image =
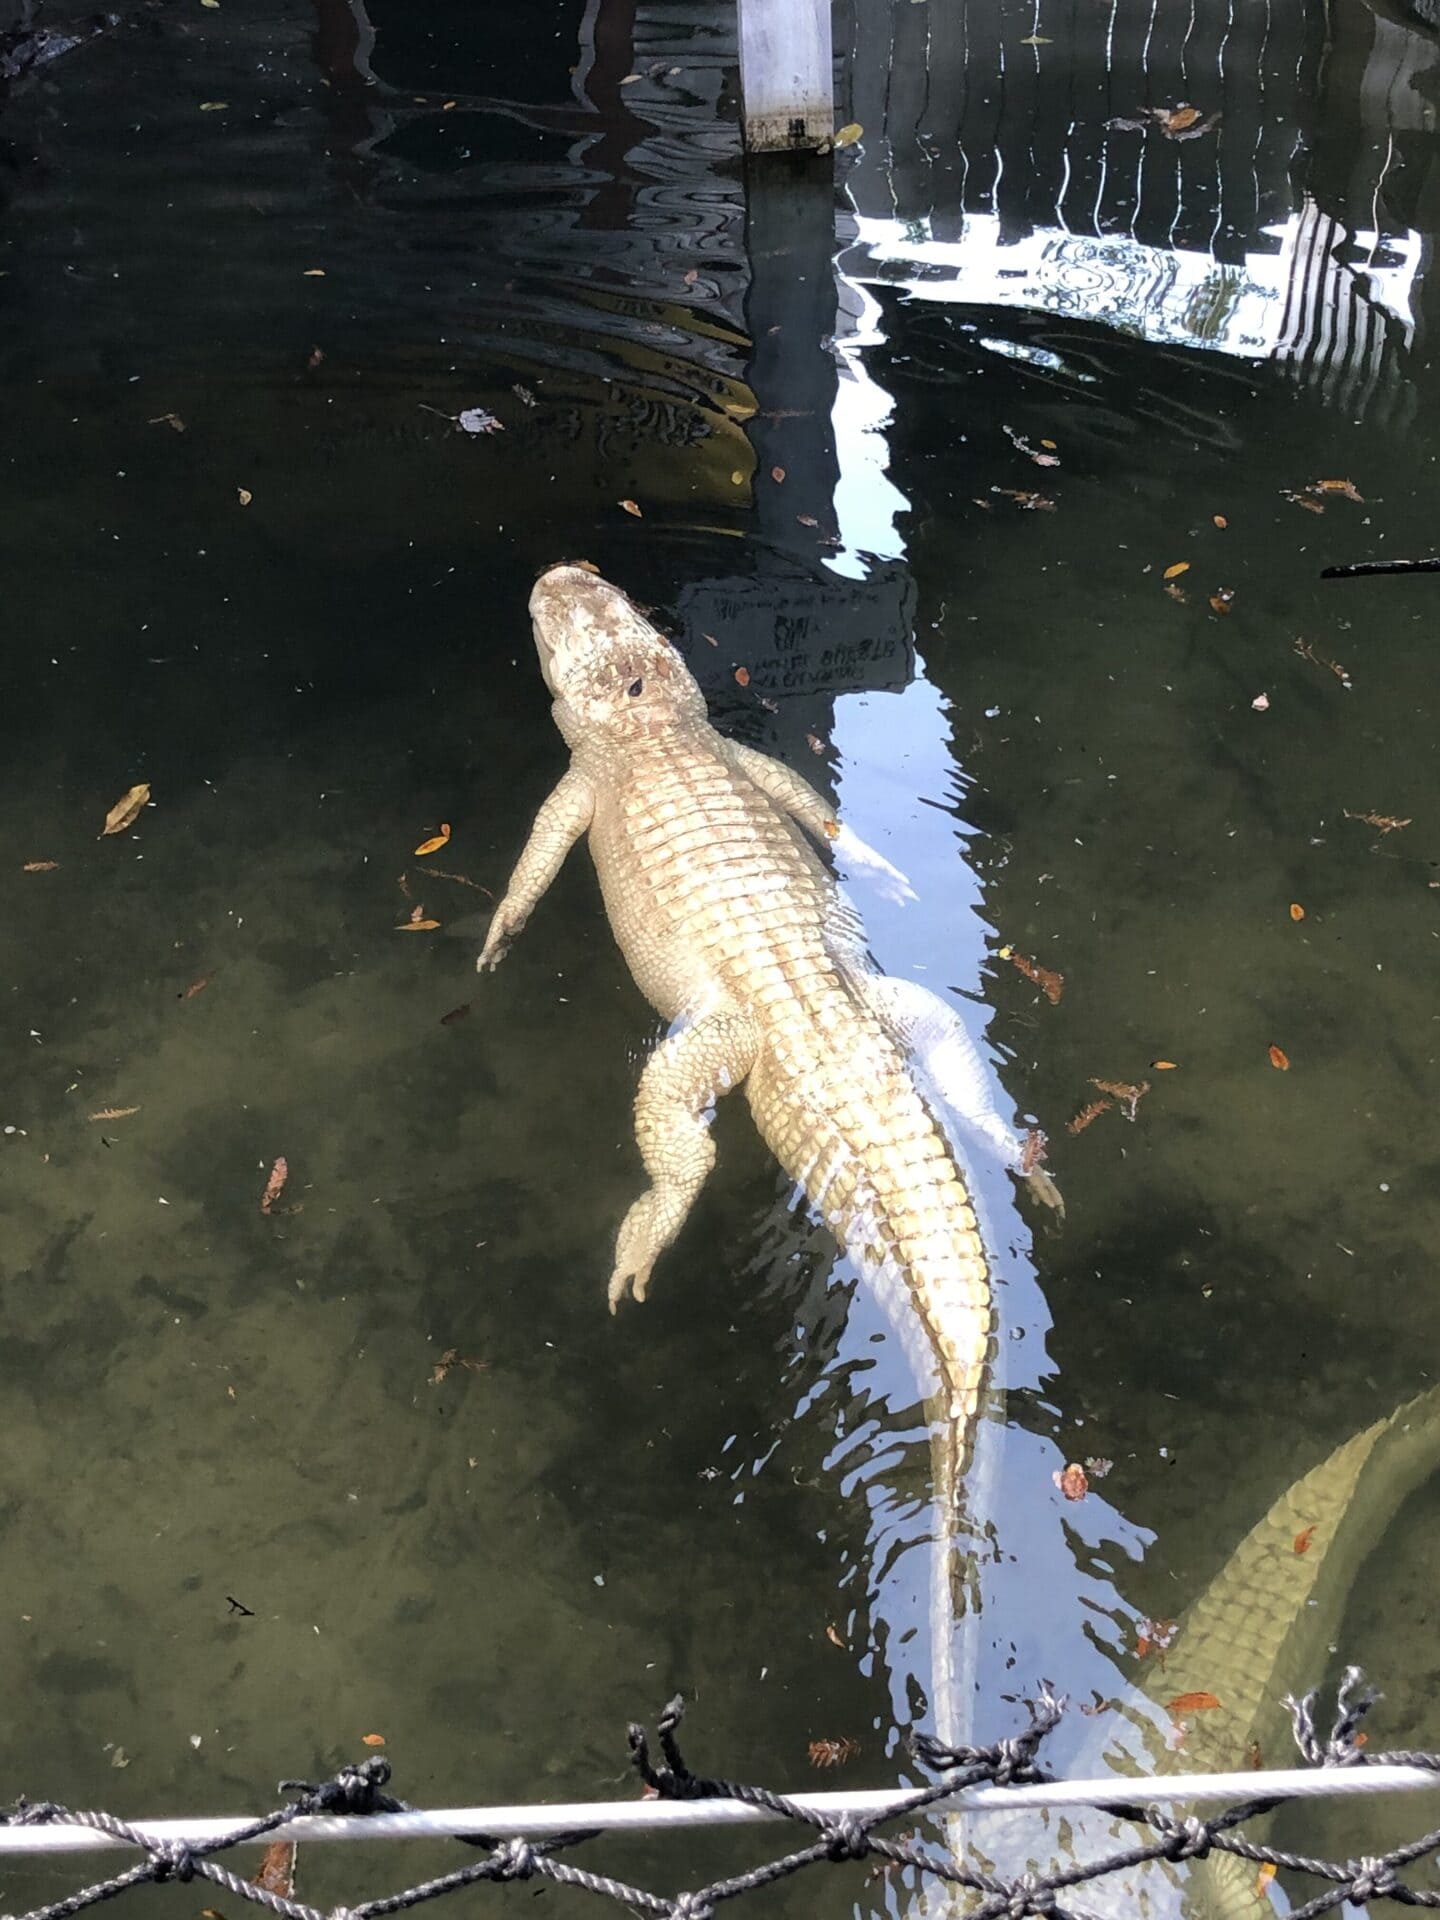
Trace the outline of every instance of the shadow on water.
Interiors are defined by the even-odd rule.
[[[672,623],[724,726],[802,766],[917,886],[913,907],[858,893],[881,965],[953,995],[1022,1124],[1043,1127],[1070,1213],[1060,1236],[1034,1235],[1005,1175],[977,1167],[1002,1312],[976,1581],[964,1650],[976,1731],[1005,1731],[1041,1674],[1093,1705],[1150,1676],[1136,1636],[1194,1603],[1276,1495],[1429,1381],[1434,1330],[1434,588],[1423,580],[1321,585],[1323,562],[1425,552],[1433,535],[1429,345],[1436,42],[1397,9],[1270,7],[1271,37],[1242,58],[1235,9],[1114,6],[1109,31],[972,5],[970,41],[908,50],[926,7],[873,8],[844,41],[846,110],[868,133],[843,159],[838,304],[827,184],[784,170],[746,202],[729,9],[701,0],[501,9],[273,0],[260,9],[141,6],[0,98],[0,532],[10,593],[0,676],[5,1219],[0,1377],[1,1750],[14,1788],[132,1812],[250,1805],[276,1775],[329,1769],[379,1731],[414,1802],[582,1797],[619,1790],[622,1725],[681,1687],[696,1699],[696,1763],[793,1785],[814,1739],[859,1740],[847,1779],[891,1780],[927,1699],[926,1457],[913,1379],[853,1273],[784,1187],[741,1113],[719,1115],[719,1167],[642,1314],[604,1315],[607,1251],[637,1176],[628,1104],[655,1026],[616,956],[585,861],[572,861],[501,973],[477,984],[465,938],[562,765],[522,618],[535,569],[583,553]],[[1403,1739],[1433,1744],[1431,1485],[1384,1535],[1390,1581],[1346,1616],[1342,1648],[1390,1682]],[[721,1841],[607,1854],[658,1884],[693,1883],[738,1851]],[[140,779],[155,797],[130,834],[96,841],[107,806]],[[1151,1085],[1072,1133],[1099,1080]],[[896,1888],[836,1880],[808,1897],[894,1906]],[[54,1875],[0,1872],[6,1909],[39,1902]],[[1071,1503],[1052,1477],[1072,1460],[1114,1463]],[[1176,143],[1152,115],[1193,103],[1212,128]],[[1074,1717],[1054,1758],[1079,1758],[1104,1722]],[[336,1861],[315,1864],[307,1898],[354,1887]],[[1053,1006],[1008,955],[1065,975]],[[269,1216],[259,1200],[278,1154],[290,1180]]]

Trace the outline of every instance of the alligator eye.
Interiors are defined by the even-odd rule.
[[[627,692],[630,697],[639,697],[643,691],[643,679],[637,679],[628,687]]]

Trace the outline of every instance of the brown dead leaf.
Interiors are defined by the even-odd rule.
[[[1186,604],[1188,597],[1186,591],[1173,580],[1165,584],[1163,590],[1166,595],[1180,604]]]
[[[1322,502],[1306,493],[1290,489],[1280,489],[1281,495],[1288,500],[1315,514],[1322,514],[1325,510]]]
[[[1222,1705],[1217,1696],[1210,1692],[1202,1690],[1180,1694],[1166,1703],[1166,1710],[1173,1715],[1183,1713],[1218,1709]]]
[[[1175,579],[1189,570],[1191,563],[1182,561],[1171,565],[1165,569],[1163,576],[1165,580]]]
[[[743,688],[749,686],[751,677],[748,670],[743,666],[735,668],[733,677],[738,685]]]
[[[1173,109],[1157,111],[1157,118],[1166,134],[1173,135],[1194,126],[1201,118],[1200,110],[1187,104]]]
[[[479,1374],[489,1370],[489,1362],[460,1355],[458,1348],[453,1347],[445,1350],[433,1368],[429,1385],[440,1385],[449,1373],[456,1368]]]
[[[1337,495],[1358,504],[1364,504],[1364,498],[1355,487],[1352,481],[1345,479],[1319,479],[1312,483],[1308,490],[1323,495]]]
[[[1064,986],[1064,977],[1061,973],[1042,967],[1032,959],[1019,953],[1007,943],[998,950],[998,957],[1008,961],[1031,982],[1040,987],[1051,1005],[1057,1005],[1062,997]]]
[[[258,1873],[251,1879],[250,1884],[280,1899],[290,1899],[293,1893],[296,1858],[296,1843],[285,1841],[276,1841],[267,1846]]]
[[[839,1739],[823,1739],[812,1741],[808,1748],[808,1755],[811,1765],[817,1768],[833,1768],[844,1764],[861,1752],[859,1741],[847,1736]]]
[[[1296,1534],[1292,1543],[1294,1552],[1297,1556],[1305,1554],[1309,1549],[1317,1529],[1316,1525],[1312,1524],[1306,1527]]]
[[[1077,1462],[1071,1462],[1061,1471],[1054,1472],[1052,1478],[1055,1485],[1062,1493],[1067,1501],[1078,1502],[1085,1498],[1089,1490],[1089,1480],[1084,1467]]]
[[[1217,529],[1224,530],[1228,527],[1228,521],[1226,516],[1218,513],[1212,516],[1213,523]]]
[[[1405,828],[1412,823],[1412,818],[1383,815],[1376,812],[1352,812],[1349,808],[1342,809],[1345,818],[1360,821],[1378,830],[1382,835]]]
[[[1209,605],[1214,612],[1221,615],[1229,615],[1235,596],[1234,588],[1220,587],[1209,599]]]
[[[183,992],[180,997],[187,1000],[194,997],[205,990],[214,981],[218,969],[212,969],[191,982]]]
[[[431,918],[418,918],[413,917],[408,921],[397,925],[395,930],[404,931],[428,931],[437,930],[441,924],[438,920]]]
[[[447,845],[451,837],[451,827],[449,823],[442,822],[437,834],[423,840],[414,850],[416,857],[423,857]]]
[[[1282,1071],[1288,1071],[1290,1066],[1289,1058],[1278,1045],[1271,1044],[1268,1049],[1268,1058],[1273,1068]]]
[[[825,751],[825,743],[812,732],[806,735],[807,743],[814,754],[823,755]]]
[[[634,517],[643,517],[642,508],[632,499],[623,499],[618,503],[624,511]]]
[[[827,1639],[835,1646],[842,1651],[849,1651],[848,1644],[843,1638],[835,1624],[829,1623],[825,1630]]]
[[[468,1017],[472,1010],[472,1003],[463,1003],[441,1016],[440,1025],[451,1025],[456,1024]]]
[[[60,863],[53,860],[42,860],[24,863],[22,871],[29,873],[43,873],[58,870]]]
[[[783,466],[776,465],[771,468],[771,479],[777,484],[783,484],[786,477],[786,471]]]
[[[92,1113],[88,1116],[89,1122],[107,1122],[130,1116],[141,1110],[140,1105],[122,1108],[105,1108]]]
[[[847,123],[837,130],[833,138],[833,146],[838,150],[848,147],[863,137],[864,128],[860,122]]]
[[[1085,1131],[1101,1115],[1112,1107],[1113,1102],[1108,1099],[1102,1099],[1089,1103],[1067,1123],[1067,1131],[1073,1135],[1077,1135]]]
[[[1292,922],[1302,922],[1306,916],[1305,908],[1299,903],[1292,902],[1289,907],[1289,916]]]
[[[175,432],[182,434],[186,431],[186,423],[178,414],[172,411],[151,418],[147,424],[166,424]]]
[[[362,1736],[362,1744],[372,1748],[379,1748],[386,1746],[386,1738],[381,1734],[372,1732]]]
[[[1022,511],[1054,511],[1056,502],[1052,498],[1033,491],[992,486],[992,492],[1013,500]]]
[[[1149,1090],[1149,1083],[1123,1083],[1092,1077],[1089,1083],[1100,1092],[1109,1096],[1121,1104],[1126,1120],[1135,1121],[1139,1102]]]
[[[279,1196],[283,1190],[288,1179],[288,1163],[284,1155],[276,1157],[269,1175],[264,1192],[260,1203],[262,1214],[270,1215]]]
[[[1037,1127],[1031,1127],[1027,1131],[1022,1150],[1020,1169],[1022,1177],[1026,1177],[1046,1160],[1048,1143],[1045,1133]]]
[[[124,832],[133,823],[150,800],[151,790],[147,783],[140,783],[133,786],[114,804],[106,815],[101,838]]]

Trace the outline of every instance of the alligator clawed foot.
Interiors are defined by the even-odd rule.
[[[634,1203],[627,1214],[617,1237],[615,1265],[607,1289],[609,1308],[612,1315],[616,1314],[620,1303],[629,1295],[638,1303],[644,1301],[659,1248],[655,1246],[650,1194],[646,1194]]]

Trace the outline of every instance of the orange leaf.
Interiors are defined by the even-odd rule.
[[[1225,516],[1217,513],[1213,517],[1213,524],[1219,529],[1223,530],[1228,526],[1228,522]]]
[[[619,502],[620,507],[626,512],[634,517],[643,517],[642,510],[634,500],[624,499]]]
[[[1164,572],[1163,577],[1167,581],[1176,578],[1189,570],[1191,562],[1180,562],[1167,567]]]
[[[1168,1701],[1166,1710],[1172,1714],[1217,1709],[1222,1704],[1216,1695],[1206,1691],[1197,1691],[1182,1694]]]
[[[422,918],[414,919],[398,925],[395,930],[406,931],[428,931],[438,929],[441,924],[438,920]]]
[[[212,969],[192,982],[184,991],[180,997],[187,1000],[197,995],[206,989],[213,981],[216,976],[217,969]]]
[[[270,1172],[261,1202],[261,1210],[263,1214],[269,1215],[288,1178],[288,1163],[284,1155],[277,1157]]]
[[[1255,1882],[1255,1891],[1257,1896],[1262,1896],[1276,1873],[1276,1865],[1272,1862],[1263,1862],[1258,1869]]]
[[[1289,1058],[1278,1045],[1271,1044],[1268,1049],[1268,1055],[1271,1065],[1279,1071],[1288,1071],[1290,1066]]]
[[[1150,1063],[1151,1070],[1163,1071],[1176,1070],[1178,1063],[1168,1060],[1158,1059]]]
[[[1052,1475],[1053,1481],[1068,1501],[1077,1502],[1084,1499],[1089,1489],[1089,1480],[1084,1468],[1079,1463],[1071,1462],[1062,1471],[1057,1471]]]
[[[380,1733],[368,1733],[362,1737],[362,1743],[369,1747],[377,1748],[386,1746],[386,1738]]]
[[[442,822],[438,834],[426,839],[414,849],[415,856],[425,856],[443,847],[449,842],[451,835],[451,824]]]
[[[822,824],[822,830],[827,838],[833,841],[839,838],[840,828],[838,821],[832,818],[827,818]]]
[[[249,1883],[284,1900],[292,1897],[296,1849],[294,1842],[276,1841],[267,1846],[259,1871]]]
[[[825,1631],[827,1639],[835,1646],[843,1651],[848,1651],[848,1646],[834,1624],[827,1624]]]
[[[737,684],[743,688],[750,684],[750,674],[744,666],[735,668],[734,677]]]
[[[1292,922],[1299,922],[1305,919],[1305,909],[1300,903],[1291,903],[1289,907],[1289,914]]]
[[[1311,1524],[1296,1534],[1292,1543],[1295,1554],[1302,1555],[1308,1551],[1316,1531],[1316,1524]]]

